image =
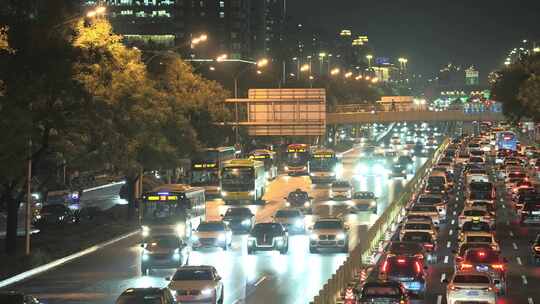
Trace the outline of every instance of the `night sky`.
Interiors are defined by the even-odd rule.
[[[420,0],[288,0],[289,15],[296,20],[321,28],[330,33],[335,32],[343,28],[349,28],[356,34],[366,33],[377,52],[376,56],[403,57],[409,58],[409,68],[413,71],[431,77],[443,65],[450,61],[465,66],[473,64],[480,69],[482,81],[486,79],[488,73],[502,64],[509,49],[520,45],[521,40],[526,38],[540,41],[540,0]]]

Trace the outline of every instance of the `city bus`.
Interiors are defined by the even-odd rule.
[[[292,175],[304,175],[309,174],[309,170],[308,163],[310,159],[310,150],[309,145],[305,144],[291,144],[287,146],[285,163],[284,170],[287,174]]]
[[[267,180],[272,180],[276,178],[278,174],[277,171],[277,167],[275,153],[274,151],[262,149],[257,149],[249,153],[249,159],[251,159],[263,162],[265,168]]]
[[[206,191],[206,195],[210,197],[218,197],[221,191],[220,190],[219,173],[225,162],[235,158],[235,147],[220,147],[214,148],[204,149],[194,157],[191,166],[191,171],[190,186],[203,187]]]
[[[243,204],[252,204],[261,201],[265,191],[267,181],[264,163],[260,161],[249,159],[235,159],[225,163],[221,172],[221,195],[226,204],[238,203]]]
[[[496,140],[496,148],[499,150],[506,150],[517,151],[517,137],[515,133],[510,131],[502,131],[497,133]]]
[[[313,184],[324,183],[331,183],[341,176],[339,176],[341,165],[339,160],[334,151],[330,149],[316,149],[313,153],[311,158],[309,162],[309,175],[311,180]]]
[[[143,194],[142,199],[139,216],[141,220],[143,240],[151,236],[167,234],[175,234],[182,239],[188,240],[191,236],[192,230],[197,228],[201,221],[204,221],[206,217],[205,194],[204,188],[181,184],[166,184],[155,188],[151,191]]]

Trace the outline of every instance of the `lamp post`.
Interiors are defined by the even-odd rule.
[[[368,67],[371,67],[371,61],[373,57],[373,55],[369,54],[367,55],[366,56],[367,60],[368,58]]]

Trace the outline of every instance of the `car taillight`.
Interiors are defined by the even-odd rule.
[[[463,270],[472,269],[473,265],[472,264],[462,263],[460,266],[461,270]]]
[[[420,274],[422,269],[421,270],[421,266],[419,262],[417,260],[415,263],[415,268],[417,273]]]
[[[407,261],[405,259],[399,258],[398,257],[397,261],[399,264],[403,264]]]
[[[425,243],[427,244],[424,244],[424,246],[426,249],[431,251],[433,249],[434,245],[429,243]]]
[[[388,268],[388,262],[389,261],[385,260],[382,266],[382,272],[386,273]]]
[[[492,268],[499,270],[503,270],[504,269],[504,265],[502,264],[492,264],[492,266],[491,264]]]
[[[418,259],[423,259],[424,257],[424,255],[419,253],[420,254],[415,254],[414,257]]]
[[[534,251],[539,252],[540,252],[540,246],[536,245],[538,246],[535,246],[533,247]]]

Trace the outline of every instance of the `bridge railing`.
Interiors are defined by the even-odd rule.
[[[388,236],[388,232],[396,229],[397,225],[405,214],[405,208],[415,193],[423,187],[424,181],[431,167],[438,159],[442,152],[448,144],[450,140],[446,140],[435,152],[431,158],[418,170],[415,176],[407,185],[398,199],[394,201],[368,230],[365,234],[358,236],[359,242],[342,265],[341,264],[337,270],[313,299],[312,304],[335,304],[337,300],[341,298],[341,293],[345,288],[365,267],[364,261],[378,251],[381,242]]]

